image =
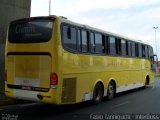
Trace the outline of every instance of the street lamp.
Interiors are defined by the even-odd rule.
[[[158,26],[156,26],[152,28],[155,30],[155,42],[156,52],[156,56],[157,54],[157,46],[156,35],[156,31],[158,28]]]

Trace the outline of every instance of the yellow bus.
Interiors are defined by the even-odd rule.
[[[100,103],[104,96],[110,100],[116,95],[114,94],[121,92],[148,85],[154,82],[153,68],[154,64],[153,50],[151,46],[116,34],[73,22],[64,17],[54,16],[45,17],[34,17],[17,20],[10,23],[6,42],[5,61],[5,92],[6,96],[17,99],[29,100],[60,105],[63,104],[72,104],[90,100],[94,103]]]

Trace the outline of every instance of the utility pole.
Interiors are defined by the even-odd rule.
[[[156,38],[157,40],[156,35],[156,31],[158,28],[158,26],[154,26],[153,28],[155,31],[155,44],[156,54],[157,56],[157,41]],[[158,62],[157,64],[158,60],[155,65],[156,65],[155,69],[155,73],[157,73],[157,68]]]
[[[49,17],[51,14],[51,0],[49,0]]]
[[[157,42],[156,38],[157,40],[156,35],[156,31],[158,28],[158,26],[156,26],[152,28],[155,30],[155,44],[156,54],[157,56]]]

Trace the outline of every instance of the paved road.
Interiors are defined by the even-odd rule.
[[[105,100],[101,103],[97,105],[92,105],[88,102],[72,105],[66,105],[60,106],[44,104],[40,103],[36,103],[22,104],[9,106],[1,107],[0,110],[0,119],[5,120],[7,120],[4,118],[14,118],[14,120],[58,120],[65,119],[65,120],[92,119],[96,118],[100,119],[104,117],[99,115],[114,114],[156,114],[160,113],[160,80],[155,80],[155,81],[154,85],[147,87],[149,88],[143,89],[138,89],[123,93],[117,95],[113,100],[109,101]]]

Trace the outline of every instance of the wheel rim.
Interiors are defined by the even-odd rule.
[[[113,85],[109,85],[108,90],[108,95],[109,97],[113,97],[114,95],[114,89]]]
[[[100,90],[99,87],[95,89],[95,94],[94,95],[96,100],[99,100],[101,96],[100,94]]]
[[[97,85],[99,86],[96,86],[94,93],[94,102],[99,103],[101,101],[102,97],[102,91],[101,86]]]

